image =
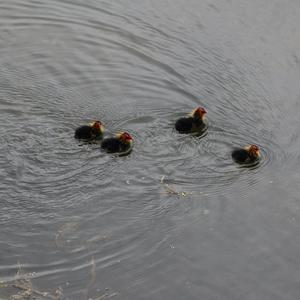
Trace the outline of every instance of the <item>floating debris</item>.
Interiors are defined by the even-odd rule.
[[[175,187],[168,185],[170,184],[165,183],[165,175],[163,175],[160,180],[160,182],[165,188],[168,194],[174,194],[180,197],[186,197],[192,194],[193,193],[182,191],[177,191],[175,188]]]
[[[18,270],[15,276],[15,279],[9,282],[1,282],[0,288],[7,289],[10,294],[8,299],[13,300],[22,300],[26,299],[31,300],[61,300],[63,297],[62,290],[60,287],[52,293],[48,292],[44,292],[34,288],[31,280],[28,275],[29,274],[24,274],[22,267],[20,263],[18,263]]]

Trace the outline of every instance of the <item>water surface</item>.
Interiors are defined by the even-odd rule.
[[[0,4],[0,114],[0,226],[0,280],[9,286],[0,288],[0,297],[11,297],[21,291],[8,285],[19,280],[29,280],[37,291],[50,293],[61,299],[193,299],[293,300],[299,298],[300,204],[299,192],[300,102],[300,3],[296,1],[207,1],[161,1],[31,0],[2,0]],[[110,133],[128,130],[135,138],[134,152],[122,158],[101,153],[97,144],[83,144],[73,139],[74,128],[95,119],[101,119]],[[177,134],[172,127],[176,119],[200,105],[205,107],[209,124],[207,135],[201,138]],[[250,169],[240,168],[231,161],[230,152],[234,146],[241,146],[256,142],[262,149],[262,161],[258,167]]]

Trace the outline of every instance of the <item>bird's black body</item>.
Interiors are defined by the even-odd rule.
[[[175,129],[180,133],[185,133],[200,132],[206,129],[207,126],[202,119],[196,118],[191,116],[189,117],[181,118],[176,121],[175,125]]]
[[[233,149],[232,155],[231,155],[234,161],[240,164],[251,164],[256,163],[259,159],[259,157],[252,155],[245,149],[235,149],[234,151]]]
[[[103,134],[97,130],[97,129],[87,125],[86,125],[78,127],[75,131],[75,138],[80,139],[92,140],[93,139],[101,139],[103,136]]]
[[[125,143],[122,141],[114,137],[110,138],[104,139],[100,147],[108,153],[118,153],[123,154],[128,153],[131,151],[132,145],[131,143]]]

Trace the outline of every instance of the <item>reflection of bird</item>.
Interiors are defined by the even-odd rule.
[[[197,107],[199,108],[194,109],[191,114],[187,117],[181,118],[176,121],[175,125],[175,129],[180,133],[189,133],[200,132],[204,131],[207,127],[207,125],[204,121],[204,117],[206,113],[205,109],[201,107]]]
[[[115,137],[109,138],[103,140],[101,146],[102,149],[109,153],[114,153],[127,154],[132,150],[133,146],[133,139],[131,135],[126,132],[122,132],[117,134],[116,133]]]
[[[75,132],[75,138],[80,139],[92,140],[95,139],[102,139],[104,131],[104,127],[102,123],[99,121],[95,121],[87,125],[81,126],[76,129]]]
[[[258,161],[260,157],[260,150],[258,146],[256,145],[249,145],[242,149],[237,149],[233,150],[232,155],[233,160],[238,163],[241,164],[249,164],[254,163]]]

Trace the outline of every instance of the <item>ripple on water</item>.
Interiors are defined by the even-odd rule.
[[[91,256],[100,271],[139,256],[141,260],[153,257],[162,245],[169,242],[169,237],[179,221],[189,214],[202,214],[206,199],[211,201],[239,186],[241,197],[266,180],[270,169],[281,165],[286,155],[274,133],[279,115],[285,123],[289,116],[280,114],[281,107],[274,106],[263,86],[240,60],[227,59],[221,49],[207,48],[196,40],[191,40],[187,35],[158,28],[144,20],[114,13],[111,9],[112,2],[100,8],[96,2],[61,1],[43,2],[7,1],[1,6],[8,14],[0,22],[6,28],[0,52],[5,59],[0,77],[0,111],[5,117],[0,120],[0,154],[3,170],[0,174],[5,206],[0,213],[7,231],[5,238],[10,239],[5,249],[9,256],[14,238],[20,242],[15,254],[11,254],[11,265],[3,268],[12,276],[18,255],[24,260],[32,260],[35,255],[23,253],[27,239],[34,244],[36,257],[40,263],[26,263],[26,268],[37,272],[36,277],[55,275],[63,282],[65,274],[91,268]],[[109,135],[125,129],[134,136],[134,150],[129,156],[121,158],[101,153],[99,144],[88,144],[76,141],[73,137],[75,127],[94,119],[103,120]],[[173,129],[176,119],[185,115],[199,105],[206,107],[209,129],[203,137],[179,134]],[[262,159],[257,167],[250,169],[242,168],[232,162],[231,151],[236,146],[242,147],[250,143],[258,144],[262,150]],[[189,201],[183,202],[177,194],[168,194],[160,180],[165,175],[165,182],[177,190],[187,192]],[[189,208],[196,202],[194,211]]]
[[[154,173],[153,182],[157,180],[159,176],[167,175],[174,184],[187,186],[194,191],[208,189],[213,196],[224,192],[224,188],[230,188],[233,182],[238,181],[244,182],[244,188],[255,188],[248,184],[250,175],[254,177],[256,182],[260,182],[260,176],[264,176],[264,169],[275,160],[279,159],[282,154],[267,130],[258,131],[253,127],[253,123],[241,115],[238,124],[232,119],[227,120],[222,116],[217,119],[215,116],[209,117],[209,128],[205,136],[199,137],[178,134],[174,129],[175,120],[179,117],[179,113],[173,113],[169,107],[162,107],[158,112],[146,106],[137,108],[142,112],[137,112],[129,118],[119,119],[115,127],[129,128],[135,137],[134,159],[138,161],[144,168],[140,166],[135,171],[139,176],[143,177]],[[262,157],[258,170],[247,170],[233,163],[230,152],[236,147],[242,147],[251,143],[256,143],[261,147]],[[201,104],[195,103],[194,107]]]

